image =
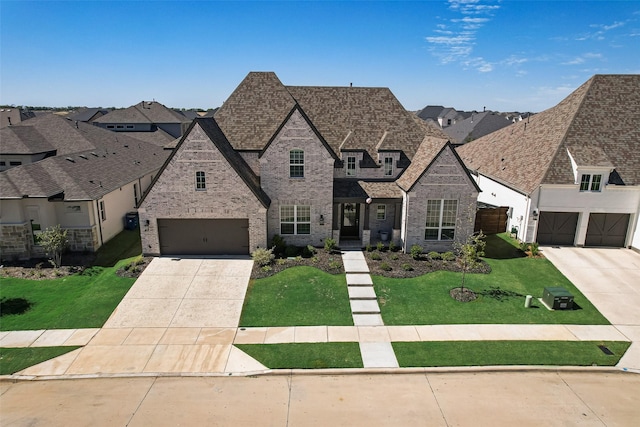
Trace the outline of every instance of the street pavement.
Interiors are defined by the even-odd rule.
[[[0,410],[2,426],[132,426],[429,426],[636,426],[640,417],[640,375],[621,372],[473,372],[378,375],[290,375],[245,377],[158,377],[112,378],[11,382],[0,382]]]

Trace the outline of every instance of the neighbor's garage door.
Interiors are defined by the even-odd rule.
[[[585,243],[586,246],[598,246],[623,247],[625,243],[630,216],[629,214],[599,213],[590,214]]]
[[[537,238],[538,243],[542,245],[573,245],[574,243],[578,217],[578,213],[556,212],[541,212],[539,216],[539,220]]]
[[[158,219],[160,251],[164,255],[247,255],[249,251],[248,219]]]

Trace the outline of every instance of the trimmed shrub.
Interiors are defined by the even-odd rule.
[[[398,260],[399,259],[399,255],[395,253],[391,255],[390,258],[390,259],[394,260]]]
[[[305,258],[309,258],[313,257],[316,253],[316,248],[311,245],[308,245],[304,247],[303,246],[302,255]]]
[[[335,239],[331,238],[326,238],[324,244],[324,250],[330,252],[331,252],[337,249],[337,243]]]
[[[261,267],[268,266],[272,262],[275,257],[273,253],[273,249],[257,248],[251,255],[253,260]]]
[[[530,248],[531,254],[532,256],[536,256],[539,255],[539,243],[535,242],[533,243],[531,243]]]
[[[384,243],[382,242],[378,242],[376,246],[377,250],[380,252],[384,251],[385,247]]]
[[[275,234],[271,240],[270,245],[273,249],[274,254],[278,256],[282,256],[284,253],[287,246],[285,240],[280,236],[281,235]]]
[[[417,260],[420,258],[424,248],[416,244],[410,248],[410,253],[413,259]]]
[[[329,268],[333,269],[334,270],[340,270],[342,266],[342,263],[339,261],[335,261],[335,260],[329,262]]]
[[[397,245],[392,241],[391,240],[388,247],[390,252],[396,252],[398,249]]]
[[[449,252],[444,252],[441,256],[444,261],[452,261],[456,259],[456,257],[453,252],[447,251]]]
[[[402,264],[402,266],[403,270],[408,271],[413,271],[413,267],[409,264],[407,263],[406,263]]]
[[[435,251],[432,251],[428,253],[428,257],[432,260],[438,260],[442,258],[441,254]]]
[[[366,252],[372,252],[373,250],[373,248],[371,244],[367,244],[365,247]]]
[[[529,244],[525,242],[521,242],[519,245],[519,249],[523,252],[526,252],[529,248]]]
[[[295,257],[299,255],[300,251],[298,247],[293,245],[287,245],[285,251],[284,250],[284,255],[287,257]]]
[[[375,260],[381,260],[381,256],[380,254],[376,252],[372,252],[370,255],[370,259]]]
[[[384,271],[391,271],[392,269],[391,265],[390,267],[386,262],[384,262],[380,264],[380,269],[382,269]]]

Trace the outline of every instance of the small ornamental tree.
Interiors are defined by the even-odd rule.
[[[486,245],[485,238],[486,236],[480,231],[479,233],[469,236],[464,244],[459,244],[457,249],[458,249],[459,260],[461,267],[461,291],[464,292],[465,284],[465,277],[466,273],[475,267],[480,263],[479,257],[484,256],[485,252],[484,251]]]
[[[55,268],[59,268],[61,265],[62,254],[68,245],[67,230],[62,230],[59,224],[53,227],[49,227],[39,235],[39,243],[44,249],[46,253],[51,259]]]

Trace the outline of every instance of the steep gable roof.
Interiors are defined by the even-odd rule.
[[[142,102],[124,109],[115,110],[94,120],[97,123],[176,123],[191,122],[185,116],[171,109],[156,101],[142,101]]]
[[[232,147],[221,128],[213,117],[201,117],[194,120],[188,129],[184,134],[162,166],[149,189],[141,199],[140,204],[141,205],[165,170],[169,165],[174,157],[180,153],[180,149],[184,144],[195,126],[199,126],[234,170],[246,184],[263,206],[268,207],[271,201],[267,194],[263,191],[260,185],[259,179],[238,152]]]
[[[579,152],[585,166],[596,166],[602,162],[604,154],[626,184],[640,185],[640,109],[628,107],[632,105],[640,105],[640,75],[595,75],[557,105],[525,120],[459,147],[458,151],[468,167],[485,175],[506,183],[527,194],[531,194],[540,184],[574,184],[573,170],[568,152]]]
[[[234,148],[238,150],[262,150],[278,129],[297,102],[334,152],[339,153],[341,148],[347,150],[366,150],[373,159],[377,156],[377,150],[393,150],[402,151],[411,159],[427,132],[436,133],[436,128],[422,126],[414,119],[414,115],[406,111],[388,88],[328,87],[284,86],[273,72],[251,72],[247,76],[215,114],[216,120]]]

